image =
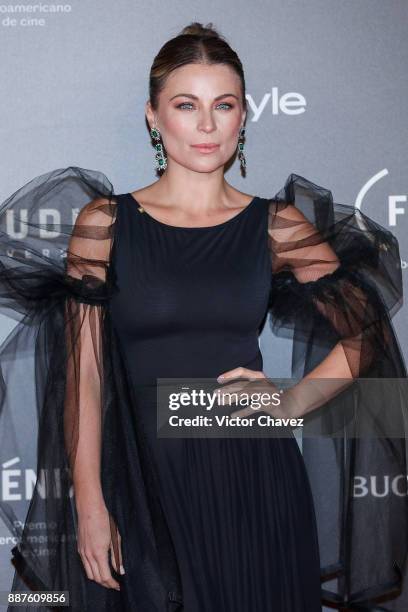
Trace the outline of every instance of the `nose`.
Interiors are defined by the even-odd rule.
[[[210,133],[216,129],[215,121],[211,111],[202,110],[200,113],[198,123],[198,129],[206,133]]]

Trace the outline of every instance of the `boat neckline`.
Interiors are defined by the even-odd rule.
[[[137,210],[145,215],[146,218],[155,223],[162,226],[170,229],[181,230],[209,230],[218,228],[223,227],[235,221],[246,213],[253,205],[259,198],[259,196],[254,196],[250,202],[235,215],[231,218],[221,223],[213,225],[207,226],[178,226],[169,224],[159,220],[152,216],[137,200],[132,193],[128,192],[127,194],[133,201],[138,206]]]

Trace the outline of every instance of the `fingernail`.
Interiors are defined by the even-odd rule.
[[[217,377],[217,381],[220,382],[223,380],[224,380],[224,376],[221,375]]]
[[[123,565],[120,565],[120,574],[125,574],[125,571]]]

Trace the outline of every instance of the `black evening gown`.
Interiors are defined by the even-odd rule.
[[[209,227],[183,228],[162,223],[147,213],[129,193],[116,194],[104,173],[71,166],[44,174],[27,183],[0,206],[0,304],[2,312],[18,322],[0,346],[0,461],[10,471],[18,460],[29,466],[35,446],[37,478],[30,496],[4,495],[0,505],[1,516],[15,538],[13,591],[68,590],[72,612],[110,611],[177,612],[235,611],[312,612],[327,604],[340,609],[369,610],[379,604],[384,611],[402,587],[408,545],[408,521],[406,420],[408,407],[407,373],[391,320],[402,304],[401,262],[396,237],[358,210],[333,201],[331,192],[293,173],[273,198],[255,197],[247,207],[224,223]],[[352,376],[345,387],[325,386],[324,401],[306,417],[302,452],[293,434],[286,437],[161,438],[157,436],[156,383],[159,378],[211,378],[238,366],[261,371],[264,365],[258,339],[268,315],[273,333],[292,339],[292,377],[302,379],[336,347],[341,347]],[[79,445],[79,418],[91,405],[99,410],[101,443],[101,484],[111,520],[112,541],[117,545],[117,527],[122,537],[124,575],[114,574],[121,585],[120,593],[87,579],[77,548],[77,519],[72,473]],[[392,495],[359,494],[372,476],[392,481]],[[381,382],[368,402],[359,381]],[[308,429],[337,435],[307,437]],[[50,601],[38,609],[52,609]]]
[[[111,303],[112,322],[118,332],[135,398],[135,418],[145,431],[159,480],[160,499],[175,548],[180,571],[185,610],[193,612],[242,611],[311,612],[321,610],[319,553],[312,497],[300,450],[295,438],[157,438],[155,378],[200,377],[215,378],[223,372],[239,366],[255,370],[264,369],[257,337],[268,307],[271,267],[267,243],[268,201],[257,197],[243,210],[227,222],[210,227],[181,228],[159,222],[142,209],[130,194],[118,195],[115,245],[112,262],[119,289]],[[132,593],[132,549],[124,544],[125,563],[131,570],[123,586],[129,601],[137,610],[138,596]],[[134,527],[134,518],[127,513],[121,526],[124,534]],[[125,435],[134,437],[130,428]]]

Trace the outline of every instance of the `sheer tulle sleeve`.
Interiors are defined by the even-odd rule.
[[[11,590],[64,590],[69,592],[71,609],[76,612],[91,609],[95,602],[88,589],[89,583],[78,552],[74,477],[77,466],[97,457],[102,493],[111,517],[111,536],[117,561],[118,557],[117,527],[124,536],[122,547],[131,547],[138,568],[135,579],[140,581],[140,609],[176,611],[180,600],[180,587],[174,553],[155,488],[155,482],[142,431],[136,437],[140,462],[129,470],[127,451],[122,445],[121,427],[135,427],[131,391],[115,331],[110,319],[109,300],[118,289],[111,261],[116,239],[116,219],[118,203],[109,180],[101,172],[74,167],[53,171],[35,178],[8,198],[0,207],[1,252],[0,257],[0,305],[2,313],[18,322],[0,346],[0,409],[1,459],[4,471],[3,499],[0,506],[2,517],[14,537],[13,560],[16,570]],[[120,598],[127,594],[99,586],[106,609],[120,609]],[[98,452],[91,455],[88,440],[81,436],[81,424],[88,422],[95,429],[92,443]],[[126,492],[116,487],[119,470],[128,472]],[[137,517],[137,527],[124,524],[124,514]],[[123,514],[124,503],[133,512]]]
[[[284,186],[269,203],[268,236],[272,268],[270,303],[270,319],[272,330],[276,335],[293,339],[292,374],[301,390],[296,397],[305,420],[302,450],[313,492],[318,523],[321,555],[323,601],[328,604],[371,609],[384,595],[387,601],[399,593],[407,555],[408,516],[406,455],[407,373],[391,320],[403,302],[401,264],[397,240],[391,233],[356,208],[334,202],[330,191],[292,173]],[[305,381],[314,377],[323,380],[321,385],[304,385]],[[306,435],[308,431],[323,433],[314,437]]]

